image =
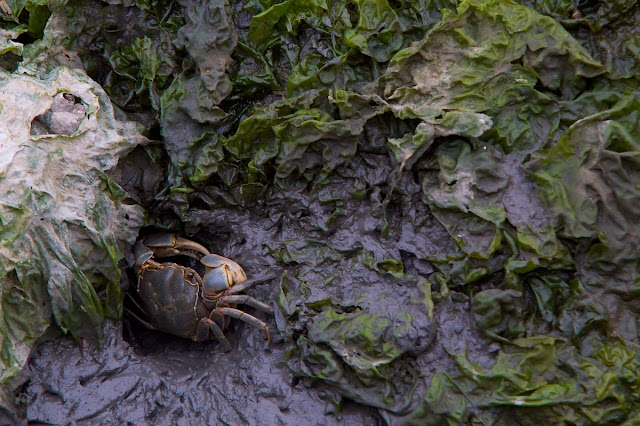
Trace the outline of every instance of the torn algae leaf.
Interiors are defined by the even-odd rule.
[[[388,113],[403,113],[394,110],[378,95],[364,95],[340,89],[322,90],[308,92],[296,97],[274,103],[263,109],[259,109],[242,122],[234,135],[224,141],[224,147],[235,159],[252,160],[253,165],[263,172],[267,165],[275,167],[275,182],[280,183],[287,179],[302,177],[310,181],[319,175],[321,182],[335,169],[348,163],[356,153],[360,135],[364,133],[367,123],[375,117]],[[405,164],[408,159],[428,148],[434,137],[451,135],[478,136],[491,125],[490,119],[482,114],[458,112],[449,112],[440,117],[435,117],[419,125],[411,140],[390,139],[389,146],[403,165],[411,166],[417,157]]]
[[[12,53],[15,55],[21,55],[23,46],[21,43],[14,41],[20,34],[26,32],[26,27],[17,27],[12,29],[4,29],[0,28],[0,56],[4,55],[7,53]]]
[[[161,48],[151,39],[147,37],[134,39],[133,44],[123,47],[110,55],[109,61],[114,73],[124,78],[122,84],[130,83],[126,89],[122,86],[118,87],[120,91],[127,93],[127,98],[119,97],[119,105],[126,105],[132,101],[135,96],[141,97],[146,94],[149,98],[150,107],[159,111],[159,88],[164,88],[168,85],[168,81],[175,66],[171,57],[161,54]],[[107,87],[116,85],[108,76],[106,83]]]
[[[13,71],[22,57],[25,40],[38,40],[42,38],[44,29],[51,13],[46,5],[54,1],[42,0],[3,0],[0,4],[0,67],[8,71]],[[18,37],[21,37],[21,41],[18,41]],[[6,21],[14,21],[10,23]]]
[[[199,90],[206,89],[208,98],[201,97],[200,102],[207,102],[209,106],[218,105],[231,91],[231,82],[227,74],[227,68],[231,61],[231,54],[237,43],[237,37],[230,18],[230,6],[226,2],[218,1],[210,1],[197,3],[182,1],[190,6],[185,9],[186,15],[186,23],[178,32],[177,36],[196,64],[197,74],[193,77],[195,81],[194,86]]]
[[[276,78],[271,70],[272,66],[264,56],[247,44],[239,40],[237,48],[234,52],[233,58],[236,63],[232,78],[233,90],[241,92],[243,95],[248,97],[254,95],[257,91],[268,89],[274,90],[278,89]]]
[[[192,2],[184,1],[186,24],[179,29],[175,42],[182,46],[189,53],[191,60],[180,75],[176,76],[160,98],[161,111],[160,124],[166,150],[174,167],[170,178],[178,186],[182,185],[182,177],[194,178],[193,182],[199,182],[211,173],[203,170],[204,164],[212,164],[218,160],[206,156],[218,157],[218,152],[208,142],[216,138],[211,135],[226,121],[229,115],[218,106],[232,92],[232,83],[228,72],[232,62],[231,56],[237,44],[237,37],[230,12],[230,5],[220,1]]]
[[[639,169],[636,159],[638,150],[638,94],[634,93],[621,100],[607,111],[595,112],[572,125],[553,148],[535,155],[535,161],[530,164],[540,194],[551,214],[552,223],[562,237],[583,242],[583,251],[575,265],[589,293],[578,282],[568,286],[550,275],[531,283],[537,297],[539,308],[549,325],[558,327],[569,340],[553,344],[545,336],[511,342],[522,349],[511,350],[508,343],[503,344],[496,363],[489,371],[458,356],[457,360],[468,381],[456,375],[451,381],[443,380],[444,375],[434,377],[429,391],[411,421],[415,422],[427,413],[448,418],[451,422],[465,422],[472,415],[464,410],[451,410],[437,395],[468,400],[471,406],[496,407],[500,406],[539,407],[536,412],[517,410],[508,412],[528,422],[562,416],[563,420],[575,423],[617,423],[636,414],[638,402],[635,386],[638,363],[638,347],[630,341],[616,341],[594,331],[609,324],[621,335],[637,339],[637,331],[619,318],[633,316],[626,302],[634,291],[632,283],[637,281],[638,250],[635,238],[628,237],[638,234],[636,216],[638,192],[632,172]],[[484,315],[477,324],[484,329],[519,318],[500,310],[491,302],[482,305],[475,303],[474,313]],[[579,99],[574,111],[584,111],[594,107]],[[601,98],[605,103],[621,95],[605,94]],[[530,322],[526,332],[533,333],[536,325]],[[485,400],[486,391],[493,392],[493,396]],[[578,348],[567,342],[580,342]],[[623,295],[614,298],[611,293]]]
[[[592,49],[592,55],[604,65],[612,78],[638,78],[640,74],[640,27],[639,23],[640,17],[637,12],[622,16],[624,17],[615,24],[589,33],[576,31],[576,36],[582,43]]]
[[[77,338],[99,338],[104,317],[119,318],[122,313],[118,260],[123,257],[125,248],[134,242],[143,215],[139,207],[122,203],[126,194],[103,174],[116,165],[119,158],[142,140],[135,125],[115,120],[113,109],[104,91],[84,74],[64,68],[55,68],[49,72],[38,76],[0,72],[0,140],[4,141],[0,158],[0,187],[0,251],[0,299],[2,306],[0,321],[1,382],[6,383],[22,369],[32,346],[50,324],[54,323]],[[30,129],[33,119],[50,108],[54,98],[59,92],[70,93],[86,107],[86,116],[72,135],[32,135]]]
[[[327,360],[322,370],[305,370],[312,377],[324,378],[329,384],[336,384],[345,395],[358,401],[365,401],[371,405],[397,412],[404,412],[408,409],[417,383],[413,366],[400,362],[394,362],[405,352],[393,341],[385,341],[384,335],[388,333],[391,325],[390,320],[395,320],[396,325],[409,327],[412,319],[410,314],[392,319],[388,319],[381,315],[373,315],[363,312],[338,314],[330,308],[317,315],[307,335],[307,354]],[[346,380],[342,377],[356,374],[352,380]],[[331,348],[330,352],[324,349],[325,345]],[[311,367],[311,363],[305,363],[306,367]],[[405,370],[402,375],[401,368]]]
[[[517,309],[518,303],[515,301],[522,296],[521,292],[511,290],[489,289],[480,292],[474,295],[471,302],[473,315],[476,326],[481,329],[490,331],[497,334],[504,332],[507,325],[503,323],[506,318],[505,311],[511,311]]]
[[[364,313],[353,313],[338,314],[333,309],[329,308],[316,317],[308,333],[308,337],[311,342],[318,344],[323,343],[332,347],[335,352],[343,358],[346,363],[361,374],[374,378],[382,378],[379,368],[390,363],[402,353],[401,349],[396,346],[391,342],[383,342],[379,335],[391,325],[387,319]]]
[[[475,147],[460,140],[453,140],[436,148],[433,159],[422,161],[418,166],[421,170],[421,184],[432,213],[444,226],[468,257],[458,264],[450,263],[449,277],[459,283],[470,283],[503,269],[507,272],[507,281],[515,285],[519,280],[518,276],[540,267],[556,269],[571,269],[572,262],[567,249],[557,239],[550,222],[546,219],[544,207],[534,194],[534,189],[520,166],[517,158],[506,156],[486,146]]]
[[[582,352],[566,341],[550,337],[533,337],[524,339],[516,339],[504,345],[492,367],[470,362],[465,353],[452,354],[460,370],[451,374],[439,372],[434,378],[418,409],[404,420],[410,424],[440,424],[443,420],[455,424],[465,423],[475,418],[495,419],[494,415],[508,415],[512,423],[531,422],[542,422],[558,418],[573,424],[617,424],[638,410],[637,382],[640,377],[637,345],[627,341],[600,342],[595,350],[589,353]],[[490,415],[480,412],[474,413],[472,407],[493,408],[495,414]],[[534,411],[516,407],[536,407]]]
[[[325,177],[338,166],[346,164],[356,151],[358,139],[369,119],[384,112],[386,108],[385,103],[376,96],[365,96],[337,89],[333,90],[325,90],[308,92],[298,97],[274,103],[262,110],[258,110],[241,123],[236,133],[224,142],[225,149],[237,159],[252,159],[255,166],[261,169],[269,162],[273,160],[276,171],[275,176],[276,182],[292,177],[303,177],[309,181],[318,172]]]
[[[301,59],[294,65],[288,78],[286,86],[287,90],[287,97],[289,98],[298,96],[309,90],[316,90],[320,88],[338,88],[349,89],[365,83],[374,78],[370,68],[363,63],[349,63],[350,56],[346,54],[327,60],[327,58],[319,54],[312,53]]]
[[[397,53],[390,62],[386,72],[376,84],[393,107],[403,110],[405,115],[427,120],[440,115],[443,109],[485,113],[491,116],[500,112],[503,106],[508,105],[526,114],[512,114],[505,124],[496,120],[497,129],[505,139],[500,142],[506,150],[532,148],[540,127],[547,133],[554,129],[552,110],[545,111],[557,89],[564,98],[570,98],[583,89],[586,78],[602,74],[604,70],[558,23],[531,10],[509,1],[462,1],[456,14],[444,9],[442,21],[431,30],[424,39]],[[537,107],[527,107],[532,96],[539,98]],[[528,119],[532,112],[537,118],[531,124]],[[538,34],[546,34],[542,39]]]
[[[190,179],[193,183],[205,181],[211,176],[219,171],[224,157],[222,145],[222,137],[215,133],[205,132],[201,138],[205,141],[205,145],[203,146],[195,166],[195,170]]]
[[[545,201],[552,211],[554,220],[563,236],[574,238],[595,237],[601,232],[613,251],[621,251],[630,256],[635,247],[629,247],[629,241],[624,231],[633,229],[638,212],[635,206],[640,196],[635,177],[638,164],[637,154],[640,150],[639,110],[640,104],[640,91],[623,98],[610,109],[596,113],[575,123],[560,139],[557,145],[545,152],[538,154],[531,167],[534,171],[533,176]]]
[[[98,2],[82,0],[74,1],[68,6],[66,0],[47,3],[51,13],[43,39],[25,47],[25,60],[23,65],[38,66],[45,64],[55,64],[86,70],[87,74],[104,87],[113,102],[126,111],[138,113],[136,119],[148,122],[156,118],[158,106],[158,98],[171,82],[169,77],[178,72],[180,65],[179,55],[174,42],[177,30],[184,22],[178,7],[167,1],[154,1],[152,6],[141,0],[139,8],[135,2]]]
[[[400,21],[396,13],[390,6],[387,0],[356,0],[354,3],[358,6],[359,17],[357,25],[353,29],[349,29],[345,32],[344,41],[347,46],[358,48],[365,55],[370,56],[378,62],[385,62],[389,60],[394,53],[403,47],[404,41],[403,33],[405,28]]]
[[[1,11],[9,14],[8,18],[11,18],[17,22],[17,19],[25,9],[31,13],[39,6],[48,5],[46,4],[50,2],[47,0],[4,0],[3,2],[4,4]]]
[[[287,0],[283,2],[275,4],[263,12],[253,17],[251,23],[250,31],[248,37],[257,48],[263,50],[276,40],[281,32],[292,32],[299,22],[303,22],[307,18],[319,13],[326,13],[328,7],[325,2],[313,0]],[[281,26],[284,28],[275,33],[277,26]]]
[[[259,6],[255,3],[248,3],[245,8],[255,13],[250,25],[248,39],[258,51],[269,57],[274,65],[281,57],[281,67],[287,70],[274,70],[274,74],[279,73],[278,81],[286,81],[286,92],[288,97],[300,95],[306,91],[323,88],[341,88],[347,90],[355,90],[377,78],[388,60],[399,50],[422,38],[428,29],[439,21],[441,8],[455,8],[456,0],[448,0],[421,2],[389,2],[385,0],[355,0],[326,2],[313,0],[289,0],[282,2],[262,1]]]
[[[518,282],[517,275],[543,265],[566,268],[570,261],[567,250],[557,240],[549,222],[544,220],[544,208],[534,196],[529,197],[535,207],[528,212],[511,206],[520,191],[527,193],[534,189],[515,158],[506,157],[496,150],[488,149],[490,145],[498,145],[506,151],[529,151],[545,143],[560,127],[557,90],[567,98],[583,86],[584,78],[600,75],[604,70],[555,21],[510,2],[462,2],[456,14],[445,11],[442,22],[429,32],[423,41],[399,52],[392,60],[387,71],[376,83],[396,116],[446,122],[447,116],[457,111],[477,120],[471,112],[481,112],[498,118],[485,120],[491,128],[481,126],[475,134],[466,135],[459,124],[447,126],[456,134],[478,137],[489,146],[476,142],[449,142],[436,149],[437,165],[420,164],[420,168],[438,170],[439,178],[424,176],[422,185],[432,210],[470,258],[451,270],[462,283],[469,283],[506,267],[509,282]],[[541,32],[549,35],[543,40],[533,37]],[[555,68],[566,67],[560,79]]]
[[[635,283],[639,281],[640,249],[639,241],[640,193],[637,183],[640,178],[640,143],[640,91],[624,97],[610,109],[596,113],[577,122],[561,137],[557,145],[546,151],[537,154],[530,165],[540,196],[548,206],[551,217],[559,235],[583,242],[584,252],[576,263],[578,275],[585,286],[605,306],[613,329],[626,338],[633,339],[639,335],[634,321],[633,304],[628,305],[625,300],[636,295]]]
[[[260,11],[253,17],[248,37],[257,49],[264,51],[281,43],[286,52],[293,67],[305,60],[312,51],[330,61],[345,54],[354,59],[360,54],[371,58],[370,64],[377,68],[377,64],[386,62],[399,50],[422,37],[428,29],[438,21],[442,8],[455,8],[456,1],[403,2],[402,4],[392,3],[385,0],[357,0],[328,2],[313,0],[288,0],[278,3],[270,1],[260,2],[268,9]],[[300,42],[294,39],[301,34],[306,23],[312,27],[322,41],[315,46],[311,39],[308,46],[294,45]],[[285,37],[292,42],[282,42]]]
[[[430,180],[425,180],[422,184],[433,212],[445,226],[453,237],[470,256],[487,259],[500,247],[501,239],[500,228],[507,215],[497,199],[508,182],[505,176],[492,176],[487,179],[478,172],[483,169],[498,170],[493,157],[489,151],[472,151],[469,145],[461,141],[457,141],[441,146],[436,155],[438,163],[440,186],[431,185]],[[471,219],[477,224],[473,227],[468,226],[458,227],[460,223],[468,224]],[[454,220],[455,216],[467,218],[462,221]]]

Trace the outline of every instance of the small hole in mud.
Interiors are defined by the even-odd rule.
[[[179,348],[185,352],[211,352],[220,349],[217,341],[196,342],[164,332],[151,330],[141,324],[129,315],[125,314],[123,332],[123,338],[132,348],[137,355],[146,356],[165,352],[169,348],[174,349]],[[228,336],[232,333],[229,329],[224,334]]]
[[[195,342],[189,339],[167,333],[149,328],[139,320],[148,321],[147,315],[140,308],[141,304],[140,297],[137,293],[136,288],[137,278],[134,271],[130,270],[128,274],[129,276],[130,286],[124,300],[125,311],[123,333],[124,340],[129,343],[136,353],[143,356],[163,352],[168,348],[180,347],[187,351],[200,351],[210,349],[215,349],[216,342],[214,340],[203,342]],[[156,259],[159,261],[166,261],[176,263],[180,265],[192,268],[203,269],[201,265],[197,265],[195,260],[186,256],[176,256],[169,258]],[[197,272],[201,274],[205,271],[201,270]],[[194,273],[187,272],[187,276]]]
[[[148,326],[153,322],[144,310],[145,303],[141,299],[142,294],[138,292],[138,277],[135,268],[127,268],[127,277],[130,284],[124,299],[125,314],[123,321],[123,338],[138,355],[145,356],[167,352],[190,353],[204,353],[223,352],[223,348],[214,336],[210,335],[208,340],[201,342],[195,342],[189,338],[153,329]],[[192,288],[188,284],[184,285],[176,283],[177,287],[170,285],[161,290],[156,287],[146,296],[160,302],[156,305],[160,310],[164,303],[172,305],[185,303],[185,297],[189,300],[185,309],[167,313],[167,317],[174,316],[174,324],[182,324],[181,318],[187,322],[186,328],[190,329],[188,323],[192,320],[194,328],[198,326],[192,315],[183,313],[193,308],[191,295],[186,295]],[[190,283],[197,283],[205,273],[205,267],[197,260],[191,256],[179,254],[174,256],[164,257],[153,257],[154,261],[164,265],[173,264],[186,269],[175,269],[176,273],[184,273],[185,280]],[[224,334],[234,347],[234,342],[237,338],[238,327],[233,319],[224,330]],[[140,234],[140,238],[147,237],[153,234],[167,232],[181,235],[181,232],[160,231],[151,227],[145,227]],[[164,294],[156,293],[155,289],[163,291],[176,291],[172,298]],[[208,314],[201,312],[205,307],[199,305],[199,318]],[[201,296],[193,294],[193,304]],[[175,275],[169,274],[162,278],[170,279]],[[194,239],[189,239],[194,242],[203,243]],[[154,322],[155,327],[159,324]]]
[[[162,140],[161,128],[160,127],[157,123],[150,127],[150,128],[147,135],[149,139],[154,140]]]

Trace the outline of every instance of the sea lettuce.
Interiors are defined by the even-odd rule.
[[[66,65],[85,68],[129,117],[138,119],[161,141],[168,160],[163,188],[148,205],[160,226],[196,230],[216,228],[216,214],[272,220],[263,242],[264,255],[281,274],[274,291],[277,327],[284,340],[287,364],[294,375],[317,387],[338,410],[345,397],[380,409],[388,424],[505,424],[509,422],[632,423],[638,419],[638,233],[639,47],[639,9],[636,1],[463,0],[459,1],[305,0],[234,2],[214,0],[73,2],[49,3],[52,15],[41,35],[28,22],[5,24],[0,35],[0,58],[24,71],[68,57]],[[51,294],[68,296],[60,264],[70,264],[77,254],[67,248],[61,229],[39,229],[35,244],[40,253],[60,252],[57,264],[18,266],[7,277],[13,300],[48,300],[42,289],[30,285],[53,271]],[[89,290],[102,279],[84,270],[65,306],[50,309],[60,326],[73,332],[81,323],[92,329],[119,294],[105,298]],[[15,217],[3,238],[14,242],[28,227],[20,206],[12,205]],[[101,246],[112,261],[122,256],[118,245]],[[98,13],[106,24],[92,28],[87,17]],[[105,182],[113,201],[121,193],[111,180]],[[16,314],[14,330],[31,330]],[[131,16],[139,25],[123,25],[122,16]],[[28,32],[35,41],[21,44]],[[41,333],[30,331],[17,341]]]
[[[400,11],[378,2],[368,19],[348,20],[323,3],[286,2],[263,6],[252,21],[247,38],[265,57],[283,42],[275,35],[308,43],[310,39],[300,27],[326,28],[320,14],[328,14],[336,37],[330,41],[317,37],[312,50],[286,46],[292,66],[285,97],[246,111],[235,131],[214,138],[200,153],[198,164],[209,165],[197,177],[203,183],[219,177],[237,195],[236,187],[259,186],[268,203],[284,199],[298,205],[289,192],[336,207],[323,223],[315,223],[313,213],[302,222],[322,231],[327,239],[340,228],[341,217],[354,212],[355,201],[335,195],[322,199],[321,193],[335,194],[334,184],[349,185],[361,158],[372,152],[387,156],[387,174],[377,181],[358,182],[352,196],[379,221],[378,238],[388,238],[434,265],[437,271],[429,276],[429,286],[436,289],[435,312],[460,299],[470,302],[472,327],[478,338],[497,341],[501,348],[492,362],[485,359],[482,368],[490,373],[470,376],[476,385],[462,386],[471,365],[458,350],[447,349],[455,365],[403,390],[387,387],[402,374],[393,368],[414,368],[411,357],[425,353],[400,350],[402,346],[377,336],[389,327],[366,307],[346,308],[342,289],[350,286],[343,276],[309,279],[309,268],[337,269],[315,251],[287,251],[287,257],[268,244],[290,275],[283,279],[279,302],[285,316],[280,327],[287,336],[291,369],[298,375],[319,379],[344,396],[397,413],[399,422],[423,421],[422,412],[457,422],[469,421],[472,411],[488,421],[506,406],[540,406],[559,414],[584,397],[596,406],[607,398],[587,395],[567,376],[560,374],[557,366],[568,359],[580,370],[612,347],[628,347],[637,336],[631,307],[622,314],[609,310],[630,296],[636,262],[634,244],[611,251],[612,237],[632,228],[634,211],[619,212],[606,174],[597,180],[582,167],[610,170],[626,156],[601,166],[596,155],[583,160],[585,145],[567,146],[567,140],[585,140],[579,130],[604,111],[618,108],[631,118],[621,125],[612,122],[605,133],[591,131],[598,139],[613,138],[612,146],[633,151],[634,105],[630,97],[638,82],[624,79],[597,60],[560,22],[512,1],[461,1],[455,10],[441,9],[442,18],[411,43],[395,34],[403,27]],[[457,250],[418,250],[399,234],[391,206],[425,202],[429,216],[437,221]],[[528,351],[547,353],[522,382],[519,377],[521,358]],[[371,370],[371,360],[381,354],[369,349],[372,337],[393,369]],[[404,277],[404,262],[378,260],[376,269]],[[574,418],[616,419],[618,415],[573,410]],[[377,73],[354,73],[354,68],[374,59]],[[446,317],[431,317],[439,334],[448,332]],[[388,396],[399,395],[422,395],[416,405]],[[633,163],[615,173],[630,183]],[[615,290],[606,284],[612,270],[620,270]],[[378,18],[386,22],[387,31],[372,37]],[[229,163],[237,169],[232,182],[224,177]],[[610,339],[608,326],[628,340]],[[611,216],[603,215],[599,205],[613,206]],[[378,36],[387,41],[384,51],[376,47]],[[625,184],[619,194],[633,194],[632,186]],[[410,185],[411,175],[419,183],[419,193]],[[621,384],[633,405],[632,389]],[[357,2],[359,12],[374,3]],[[459,393],[459,405],[445,402]],[[502,375],[508,378],[510,386],[493,378]],[[585,346],[573,347],[575,339],[583,339]],[[352,276],[361,266],[349,263]],[[314,291],[326,296],[314,302]],[[339,252],[328,259],[346,259]],[[588,239],[598,239],[589,249]]]
[[[0,178],[0,251],[0,299],[2,306],[0,318],[0,380],[5,384],[23,368],[36,341],[52,323],[77,338],[98,339],[104,318],[119,318],[122,314],[119,260],[123,258],[125,248],[133,242],[142,220],[141,208],[126,203],[127,195],[105,172],[114,167],[119,157],[144,140],[135,124],[115,120],[112,106],[104,91],[85,74],[65,68],[55,68],[43,74],[9,73],[0,70],[0,135],[1,145]],[[65,99],[83,113],[80,121],[73,121],[67,132],[56,131],[72,113],[53,111],[55,103],[64,93]],[[39,117],[49,114],[48,128]]]

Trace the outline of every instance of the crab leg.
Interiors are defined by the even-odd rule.
[[[127,297],[128,296],[130,301],[138,308],[140,312],[142,312],[146,314],[144,309],[142,308],[138,302],[131,294],[127,293]]]
[[[275,278],[273,275],[270,275],[265,277],[252,279],[245,281],[230,288],[227,292],[229,294],[235,294],[240,293],[253,287],[264,283]]]
[[[271,338],[268,326],[262,321],[257,318],[242,311],[234,308],[226,307],[219,307],[214,310],[217,314],[229,316],[241,320],[246,323],[256,328],[263,330],[267,335],[267,339],[270,345],[271,341]]]
[[[223,304],[244,304],[253,307],[269,314],[273,314],[273,308],[265,303],[254,298],[248,295],[230,295],[228,296],[224,296],[219,299],[219,302]]]
[[[158,330],[157,327],[153,326],[152,324],[142,319],[137,315],[133,312],[127,308],[125,308],[125,311],[131,316],[141,323],[142,325],[151,330]]]
[[[131,316],[141,323],[144,326],[149,329],[153,330],[157,330],[157,327],[154,326],[150,323],[142,319],[136,314],[134,312],[127,308],[125,308],[125,311]],[[145,313],[144,309],[142,308],[138,302],[131,294],[127,293],[127,297],[128,296],[130,301],[134,304],[139,311]]]
[[[211,332],[218,342],[223,348],[222,351],[227,352],[232,349],[231,345],[220,328],[216,322],[209,318],[202,318],[199,322],[197,328],[196,335],[194,340],[202,342],[208,340],[209,331]]]

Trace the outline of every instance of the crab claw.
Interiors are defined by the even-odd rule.
[[[211,294],[215,294],[225,290],[233,285],[241,283],[247,280],[246,274],[242,267],[235,262],[225,257],[214,254],[210,254],[201,258],[200,262],[205,266],[207,270],[203,278],[203,285],[206,293]]]
[[[224,266],[213,269],[208,269],[203,278],[203,285],[205,293],[214,295],[218,293],[222,292],[226,290],[231,286],[233,282],[229,270]]]
[[[200,257],[193,254],[190,252],[195,252],[205,256],[209,255],[210,253],[205,247],[193,241],[175,235],[171,233],[157,233],[146,236],[142,239],[142,243],[150,250],[151,250],[154,256],[161,257],[169,257],[179,255],[186,255],[197,259]]]

